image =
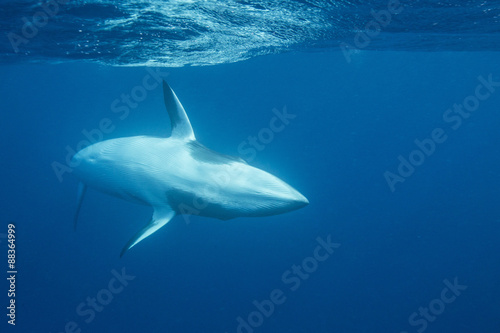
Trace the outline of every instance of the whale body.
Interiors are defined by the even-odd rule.
[[[124,247],[120,257],[128,250],[169,222],[174,216],[182,214],[204,216],[226,220],[238,217],[256,217],[280,214],[306,206],[309,202],[302,194],[283,181],[267,172],[247,164],[243,159],[218,153],[204,146],[196,140],[192,127],[185,111],[173,90],[164,81],[163,88],[165,105],[170,119],[172,131],[171,136],[167,138],[144,136],[127,137],[107,140],[93,144],[77,152],[72,159],[73,171],[83,184],[79,192],[78,206],[74,221],[75,226],[87,186],[117,197],[133,202],[153,207],[153,215],[149,223],[138,232]]]

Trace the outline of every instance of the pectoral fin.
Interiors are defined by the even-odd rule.
[[[79,183],[78,187],[77,204],[77,208],[74,217],[74,230],[76,230],[78,217],[83,201],[86,191],[87,187],[85,184],[81,183]]]
[[[170,206],[164,206],[155,208],[151,221],[144,227],[132,238],[128,242],[122,250],[120,256],[121,258],[125,252],[131,248],[144,239],[151,235],[159,229],[170,221],[176,214]]]

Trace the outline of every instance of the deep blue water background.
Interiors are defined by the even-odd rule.
[[[22,19],[40,10],[40,3],[6,0],[0,7],[0,100],[1,204],[0,255],[3,274],[7,271],[7,222],[15,223],[17,236],[16,327],[6,324],[8,282],[1,283],[1,332],[238,332],[238,317],[246,319],[257,309],[252,302],[267,300],[274,289],[283,290],[286,300],[252,332],[328,333],[389,332],[500,332],[500,207],[498,203],[500,184],[500,86],[454,131],[443,119],[444,112],[475,93],[481,77],[500,82],[499,41],[500,7],[496,1],[403,1],[404,11],[347,62],[338,43],[352,43],[372,18],[371,9],[382,10],[388,1],[215,1],[191,2],[82,0],[68,2],[16,53],[5,34],[22,32]],[[242,218],[226,221],[192,216],[187,224],[180,215],[119,259],[120,248],[150,219],[152,210],[89,189],[76,231],[72,230],[78,180],[68,173],[59,180],[52,167],[54,162],[64,163],[67,146],[74,148],[85,138],[81,131],[97,129],[102,118],[110,118],[114,129],[102,139],[139,135],[169,136],[170,127],[160,88],[155,89],[123,120],[111,109],[112,102],[142,83],[149,70],[143,64],[167,66],[159,68],[184,105],[199,141],[215,151],[242,156],[237,146],[269,125],[275,108],[297,116],[249,163],[279,176],[310,199],[308,207],[286,214],[263,218]],[[435,128],[442,128],[448,137],[393,193],[384,178],[385,171],[397,173],[399,154],[407,158],[416,147],[414,141],[428,139]],[[319,237],[341,244],[295,291],[281,279],[283,274],[312,255]],[[118,270],[136,277],[88,322],[75,311],[80,304],[102,292]],[[420,309],[436,303],[447,283],[455,281],[468,287],[426,326],[410,324],[409,317]],[[142,66],[113,68],[113,64]]]
[[[288,299],[254,332],[416,332],[418,327],[408,325],[408,316],[441,295],[444,278],[468,286],[425,331],[430,332],[498,332],[500,288],[499,246],[500,227],[499,190],[500,88],[455,132],[441,119],[445,110],[474,92],[479,76],[500,78],[498,53],[414,53],[368,52],[360,54],[348,65],[341,53],[336,50],[319,53],[293,53],[255,58],[245,62],[209,67],[162,68],[187,111],[200,142],[220,152],[238,155],[237,145],[269,124],[273,108],[286,109],[297,116],[251,163],[277,175],[309,197],[310,205],[295,212],[267,218],[243,218],[227,221],[193,217],[188,225],[179,217],[119,259],[121,246],[149,219],[152,211],[89,189],[77,231],[73,232],[72,217],[76,207],[76,179],[67,173],[60,184],[52,169],[52,161],[64,162],[66,145],[74,146],[83,139],[82,130],[95,128],[102,117],[109,117],[117,128],[104,139],[142,134],[168,136],[170,128],[160,89],[155,90],[123,121],[110,111],[111,102],[142,82],[146,68],[117,68],[78,63],[53,65],[21,64],[1,67],[2,226],[12,220],[17,225],[17,326],[17,332],[63,332],[66,322],[75,321],[83,332],[236,332],[238,315],[245,318],[255,309],[251,301],[268,299],[272,289],[280,288]],[[392,194],[382,174],[387,170],[396,172],[398,155],[407,156],[415,147],[413,140],[427,138],[435,127],[442,127],[450,137]],[[313,253],[317,237],[328,237],[342,245],[294,292],[281,279],[283,273]],[[78,305],[108,286],[113,270],[124,269],[136,278],[88,324],[74,311]],[[0,249],[7,251],[4,238]]]

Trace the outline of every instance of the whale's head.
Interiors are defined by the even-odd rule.
[[[221,195],[225,196],[226,203],[226,207],[230,207],[235,210],[236,215],[241,216],[266,216],[284,213],[298,209],[308,205],[309,202],[306,197],[282,180],[275,176],[263,170],[256,168],[244,163],[234,163],[231,167],[227,168],[227,185],[221,189]]]
[[[204,166],[198,169],[204,171],[198,176],[210,185],[200,187],[195,194],[201,201],[210,203],[200,211],[200,215],[229,219],[234,217],[255,216],[266,216],[279,214],[295,210],[304,207],[309,203],[306,197],[282,180],[275,176],[265,171],[250,165],[240,158],[220,154],[205,147],[197,142],[193,142],[189,144],[193,159]]]
[[[246,207],[250,207],[249,216],[262,216],[280,214],[302,208],[309,204],[307,198],[287,183],[275,176],[265,171],[245,164],[235,167],[241,170],[241,175],[235,174],[234,184],[237,188],[232,194],[239,197]]]

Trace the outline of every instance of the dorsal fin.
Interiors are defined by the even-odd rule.
[[[195,136],[189,120],[185,111],[182,105],[178,99],[174,92],[167,83],[163,80],[163,85],[164,97],[165,105],[171,122],[172,132],[171,137],[182,139],[191,140],[195,140]]]

